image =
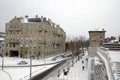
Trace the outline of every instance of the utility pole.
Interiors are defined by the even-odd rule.
[[[30,80],[31,80],[32,76],[32,57],[30,52]]]
[[[30,64],[29,63],[30,73],[29,73],[30,74],[30,80],[31,80],[32,77],[32,52],[34,52],[32,51],[33,46],[32,46],[33,40],[32,37],[30,38],[30,32],[29,31],[31,31],[31,28],[30,27],[28,27],[27,35],[29,38],[28,38],[28,50],[30,48],[29,57],[30,57]],[[29,50],[28,51],[29,51]]]
[[[32,76],[32,53],[31,55],[32,51],[32,46],[31,45],[32,43],[32,39],[29,41],[31,50],[30,55],[30,80],[31,80]]]

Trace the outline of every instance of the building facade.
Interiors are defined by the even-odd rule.
[[[46,19],[46,17],[40,16],[42,17],[38,17],[37,14],[35,18],[30,18],[27,16],[24,17],[26,18],[20,17],[16,17],[11,20],[7,23],[6,24],[6,38],[5,42],[6,46],[6,55],[8,56],[25,57],[30,57],[30,55],[34,56],[35,57],[44,58],[61,53],[65,51],[65,46],[66,34],[64,30],[58,25],[57,25],[49,20],[51,19]]]
[[[89,31],[90,45],[90,47],[99,47],[103,46],[103,43],[105,39],[105,32],[107,31],[102,30],[104,31]]]
[[[4,56],[3,55],[5,52],[5,33],[1,32],[0,33],[0,56]]]

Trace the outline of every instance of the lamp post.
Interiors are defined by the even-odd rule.
[[[30,80],[31,80],[32,76],[32,57],[30,52]]]
[[[32,56],[30,51],[30,80],[31,80],[32,76]],[[32,45],[32,40],[31,38],[29,42],[30,44],[30,48],[32,49],[31,43]]]
[[[29,38],[27,39],[29,47],[28,45],[28,49],[30,46],[31,50],[29,53],[30,61],[29,68],[30,66],[30,80],[31,80],[32,76],[32,53],[31,55],[32,51],[32,47],[31,44],[33,43],[33,39],[29,37],[31,36],[29,35],[31,35],[29,31],[31,31],[31,28],[29,27],[27,27],[28,32],[27,33],[27,34]]]

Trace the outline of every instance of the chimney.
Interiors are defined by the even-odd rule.
[[[48,18],[48,21],[51,22],[51,19]]]
[[[44,17],[43,20],[45,23],[47,21],[46,17]]]
[[[25,14],[25,18],[28,18],[30,16],[26,15]]]
[[[36,15],[36,18],[38,18],[38,15]]]
[[[43,16],[41,16],[41,19],[43,23]]]

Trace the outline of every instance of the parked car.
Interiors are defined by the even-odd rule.
[[[20,65],[29,64],[25,61],[21,61],[17,64]]]

